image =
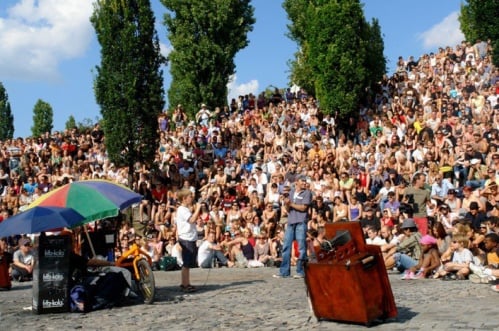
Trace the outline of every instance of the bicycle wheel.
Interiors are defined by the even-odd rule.
[[[141,278],[137,280],[139,289],[142,295],[145,304],[150,304],[154,301],[155,291],[155,282],[154,275],[152,269],[146,259],[142,259],[138,261],[137,266],[139,273],[140,277]]]

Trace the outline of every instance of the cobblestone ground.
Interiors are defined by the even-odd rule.
[[[157,291],[156,302],[152,305],[136,305],[93,312],[86,314],[59,314],[37,315],[31,312],[32,291],[30,283],[15,283],[12,291],[0,292],[0,325],[2,330],[22,329],[27,330],[138,330],[246,330],[250,329],[265,330],[353,330],[366,329],[363,325],[348,324],[329,321],[317,321],[310,312],[303,280],[271,278],[276,269],[271,268],[253,269],[222,269],[208,270],[195,269],[191,271],[192,283],[201,289],[193,294],[183,294],[179,288],[180,272],[155,272]],[[420,280],[402,281],[397,274],[389,274],[398,310],[398,317],[372,326],[372,330],[499,330],[498,293],[491,291],[488,285],[480,285],[465,281]]]

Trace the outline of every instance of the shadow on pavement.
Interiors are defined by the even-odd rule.
[[[194,295],[213,291],[217,291],[243,285],[259,283],[264,283],[264,280],[251,280],[249,281],[240,281],[222,284],[196,285],[197,291],[188,293],[183,291],[179,286],[174,286],[156,287],[155,302],[175,302],[182,301],[184,295]]]
[[[387,320],[388,323],[404,323],[412,319],[418,315],[418,313],[411,310],[410,308],[397,306],[398,314],[396,318]]]

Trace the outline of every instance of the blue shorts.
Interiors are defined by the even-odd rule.
[[[189,268],[193,268],[197,267],[197,248],[196,241],[190,241],[179,239],[179,243],[182,249],[182,253],[183,267]]]

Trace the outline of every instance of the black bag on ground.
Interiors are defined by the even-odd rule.
[[[159,264],[159,266],[160,270],[165,271],[173,271],[182,269],[178,266],[178,265],[176,257],[168,256],[164,256],[160,259]]]
[[[128,284],[122,273],[118,272],[108,272],[99,277],[96,282],[92,282],[89,288],[93,300],[92,310],[95,310],[120,306],[124,300],[124,294],[125,290],[128,286]]]

